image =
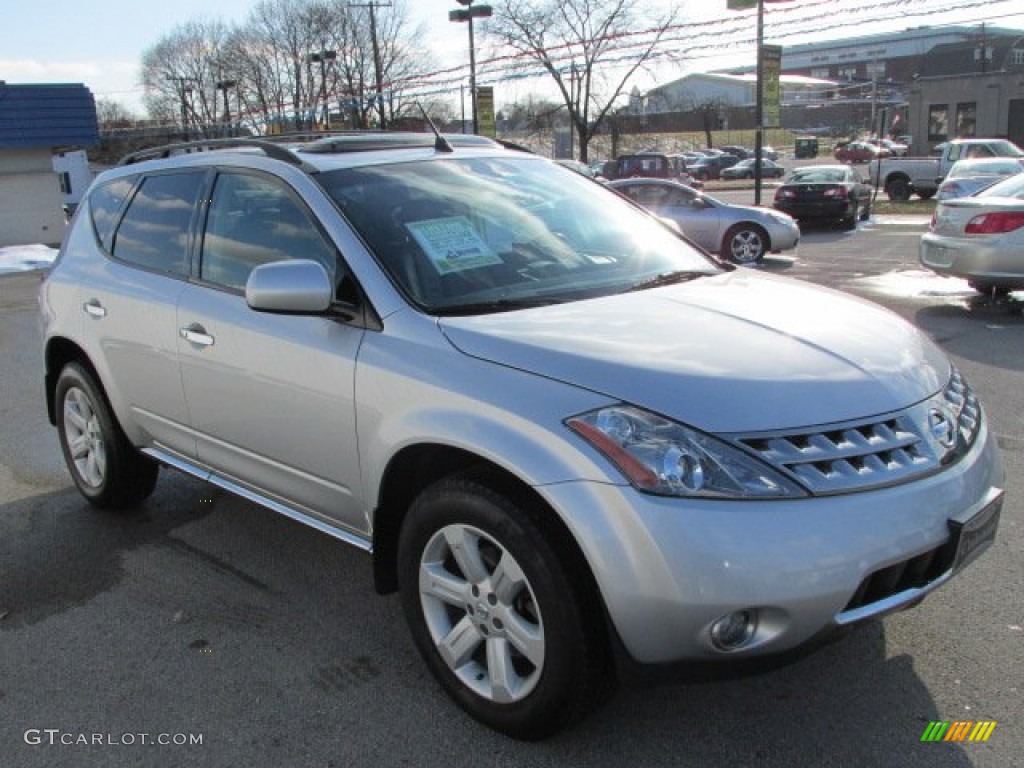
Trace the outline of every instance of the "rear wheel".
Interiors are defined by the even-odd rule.
[[[125,509],[135,506],[151,494],[158,476],[158,465],[135,449],[121,430],[99,385],[89,371],[78,363],[68,363],[60,373],[55,390],[57,427],[63,455],[74,482],[84,497],[95,506],[110,509]]]
[[[844,230],[849,231],[856,229],[859,214],[858,211],[858,205],[856,201],[852,201],[850,207],[849,213],[842,219],[842,225]]]
[[[425,490],[411,507],[399,539],[399,582],[404,612],[418,650],[447,693],[472,717],[514,738],[533,740],[548,737],[583,714],[606,686],[604,631],[596,619],[598,602],[579,573],[571,573],[571,560],[558,551],[525,504],[476,480],[456,477],[443,480]]]
[[[901,177],[897,177],[888,180],[885,187],[885,190],[890,200],[903,202],[910,199],[912,192],[908,179]]]
[[[768,247],[768,235],[760,226],[748,223],[732,226],[727,232],[722,242],[721,251],[722,257],[738,264],[753,264],[762,260]]]

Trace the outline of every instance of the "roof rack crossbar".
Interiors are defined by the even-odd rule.
[[[119,165],[128,165],[152,159],[165,159],[176,153],[190,153],[196,151],[240,147],[260,148],[268,157],[301,167],[305,165],[304,161],[286,148],[262,139],[246,138],[214,138],[186,142],[174,143],[145,149],[130,153],[121,159]]]

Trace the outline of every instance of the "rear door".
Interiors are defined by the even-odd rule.
[[[89,209],[99,241],[107,256],[96,268],[79,275],[81,309],[84,314],[83,337],[119,417],[135,442],[150,444],[189,459],[196,453],[178,369],[176,318],[176,305],[188,279],[193,227],[200,191],[204,183],[204,172],[191,170],[115,179],[91,192]]]

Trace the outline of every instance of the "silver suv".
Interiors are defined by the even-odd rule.
[[[415,644],[443,688],[473,717],[515,738],[542,739],[582,715],[630,664],[747,659],[794,649],[832,629],[911,605],[951,578],[993,540],[1004,479],[992,436],[970,385],[931,341],[891,313],[858,299],[717,261],[670,227],[606,188],[547,160],[481,140],[397,134],[344,136],[304,145],[242,141],[171,147],[136,156],[98,178],[80,207],[41,294],[45,331],[46,399],[72,478],[88,502],[103,508],[132,508],[153,492],[159,465],[185,471],[357,546],[372,555],[377,590],[399,592]]]

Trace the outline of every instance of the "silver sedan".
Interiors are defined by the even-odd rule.
[[[930,228],[921,238],[919,256],[922,266],[941,274],[962,277],[975,289],[983,293],[1003,293],[1024,288],[1024,174],[1016,174],[972,196],[939,201]]]
[[[797,247],[800,231],[796,221],[789,215],[768,209],[728,204],[689,187],[672,181],[656,179],[629,179],[610,182],[610,186],[658,216],[676,222],[689,239],[706,249],[738,264],[752,264],[761,260],[767,252],[779,252]]]

